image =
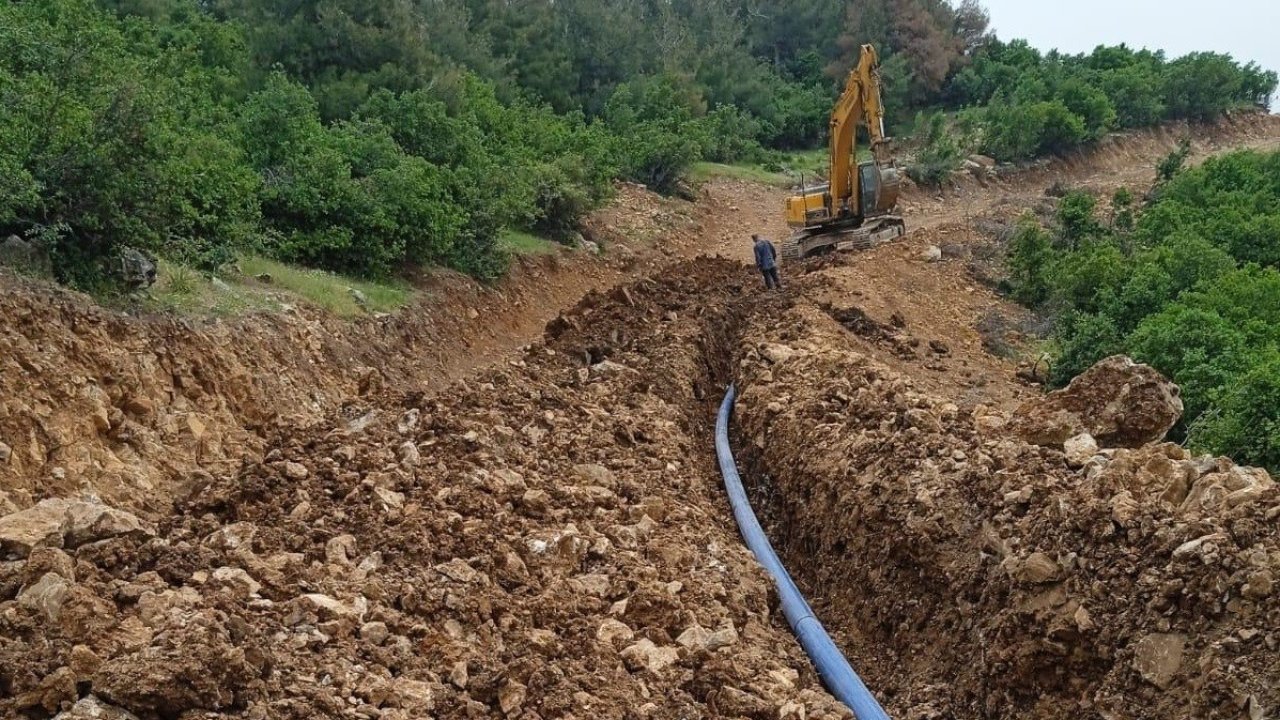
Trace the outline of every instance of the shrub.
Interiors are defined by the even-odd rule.
[[[1091,194],[1077,189],[1068,192],[1061,198],[1056,213],[1060,236],[1064,244],[1074,249],[1084,240],[1099,234],[1101,228],[1095,216],[1097,201]]]
[[[1238,462],[1280,469],[1280,418],[1275,409],[1280,405],[1280,353],[1273,349],[1250,359],[1249,368],[1236,377],[1222,394],[1213,411],[1192,426],[1190,442],[1196,448],[1230,455]]]
[[[1012,295],[1017,301],[1032,307],[1038,306],[1048,300],[1051,291],[1050,272],[1055,256],[1049,235],[1031,215],[1021,220],[1011,240],[1007,264]]]
[[[908,166],[908,174],[918,182],[938,186],[963,164],[964,153],[958,142],[947,130],[945,116],[941,113],[935,113],[926,120],[922,119],[918,120],[918,125],[921,129],[920,148],[914,162]]]

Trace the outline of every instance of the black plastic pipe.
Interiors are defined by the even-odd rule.
[[[802,595],[773,549],[751,506],[730,447],[728,429],[736,394],[735,386],[730,385],[720,408],[716,429],[716,449],[719,465],[732,508],[745,543],[775,582],[781,601],[782,610],[797,639],[808,655],[828,690],[851,709],[859,720],[888,720],[888,716],[837,647]]]

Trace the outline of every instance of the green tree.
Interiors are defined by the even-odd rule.
[[[1273,348],[1250,359],[1249,368],[1236,376],[1221,394],[1213,410],[1192,426],[1190,442],[1196,448],[1230,455],[1238,462],[1280,469],[1280,417],[1275,410],[1280,404],[1280,353]]]
[[[1020,222],[1010,244],[1008,260],[1009,281],[1013,296],[1017,301],[1034,308],[1048,300],[1052,289],[1050,275],[1055,258],[1050,236],[1033,216],[1025,216]]]
[[[1165,103],[1169,117],[1208,120],[1233,106],[1247,101],[1243,78],[1238,66],[1229,56],[1215,53],[1194,53],[1171,62],[1166,70],[1165,91]]]
[[[1060,201],[1056,213],[1060,237],[1063,243],[1071,249],[1077,249],[1082,242],[1099,234],[1102,229],[1096,217],[1097,199],[1085,191],[1075,190],[1067,193]]]
[[[1101,89],[1079,78],[1072,78],[1061,85],[1058,91],[1066,108],[1083,121],[1086,139],[1096,140],[1117,125],[1117,112],[1111,101]]]

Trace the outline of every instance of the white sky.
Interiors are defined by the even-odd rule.
[[[1193,51],[1204,50],[1229,53],[1240,61],[1255,61],[1265,68],[1280,71],[1280,0],[1219,0],[1215,2],[1200,0],[982,0],[991,15],[992,25],[1002,39],[1025,38],[1034,46],[1045,50],[1055,48],[1071,53],[1091,51],[1096,45],[1125,43],[1136,48],[1164,49],[1170,59]]]

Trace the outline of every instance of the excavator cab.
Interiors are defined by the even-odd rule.
[[[794,260],[836,250],[864,248],[899,237],[905,233],[905,223],[896,213],[902,175],[894,160],[885,158],[891,141],[884,136],[878,56],[873,46],[864,45],[857,67],[851,70],[845,90],[832,112],[831,122],[829,182],[824,185],[802,188],[800,194],[790,197],[786,204],[787,222],[794,230],[793,235],[782,243],[781,253],[784,259]],[[855,163],[857,127],[865,123],[876,160]]]
[[[882,167],[874,161],[866,161],[859,165],[860,188],[858,194],[862,201],[861,214],[864,219],[892,212],[896,207],[900,190],[900,174],[896,165]]]

